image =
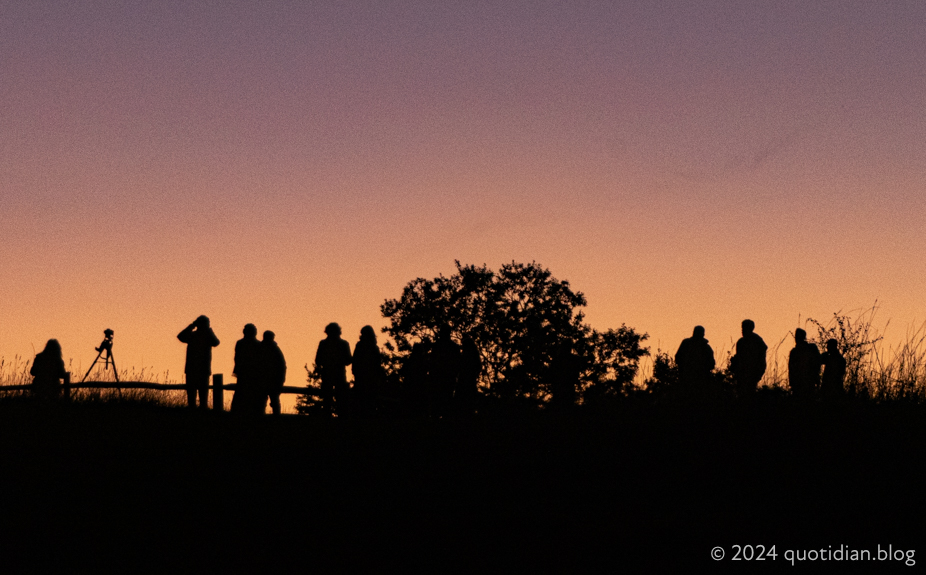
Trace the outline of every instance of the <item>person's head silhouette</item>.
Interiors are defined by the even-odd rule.
[[[749,319],[743,320],[741,325],[742,331],[743,336],[746,336],[754,332],[755,327],[755,323]]]
[[[332,322],[325,327],[324,331],[328,336],[330,338],[338,338],[342,332],[341,328],[338,323]]]
[[[52,356],[58,358],[62,358],[62,349],[60,344],[56,338],[48,340],[44,349],[42,353],[48,356]]]
[[[243,331],[243,335],[248,338],[256,338],[258,330],[254,324],[249,323],[245,325]]]
[[[806,342],[806,330],[799,328],[797,328],[794,333],[795,342],[799,344]]]
[[[705,328],[699,325],[694,327],[693,333],[693,337],[697,339],[703,339],[705,336]]]
[[[205,329],[210,327],[210,321],[208,317],[204,315],[200,315],[195,321],[194,324],[200,329]]]
[[[367,341],[376,342],[376,336],[374,328],[369,325],[367,325],[360,329],[360,339],[363,341]]]
[[[827,350],[832,353],[838,353],[838,341],[835,339],[830,339],[826,342],[827,348]]]
[[[269,342],[273,342],[275,339],[275,333],[269,330],[268,330],[263,333],[263,341]]]

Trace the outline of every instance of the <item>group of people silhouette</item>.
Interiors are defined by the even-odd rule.
[[[251,323],[244,325],[242,338],[235,345],[233,374],[238,379],[231,407],[232,413],[245,414],[264,414],[268,400],[275,416],[281,413],[280,397],[285,381],[287,368],[285,358],[275,339],[275,333],[268,330],[263,333],[262,340],[257,339],[258,329]],[[209,317],[201,315],[176,336],[187,345],[185,368],[188,402],[189,407],[195,408],[199,396],[199,408],[208,409],[208,396],[212,357],[212,349],[221,343],[211,328]]]
[[[317,372],[321,379],[321,403],[324,411],[344,416],[351,412],[369,416],[375,411],[385,378],[385,372],[374,329],[370,326],[363,326],[353,354],[348,343],[341,338],[342,331],[338,323],[330,323],[325,327],[326,338],[320,341],[315,358]],[[258,341],[256,325],[250,323],[244,326],[242,339],[236,342],[233,373],[237,381],[230,411],[241,414],[263,414],[269,401],[273,415],[281,414],[280,398],[286,379],[286,361],[272,331],[264,331],[262,340]],[[206,408],[211,367],[212,348],[219,345],[219,341],[210,327],[208,317],[200,316],[177,336],[180,341],[188,345],[185,369],[189,407],[196,407],[196,396],[199,395],[199,407]],[[353,387],[348,384],[346,367],[351,365],[354,378]]]
[[[341,327],[336,323],[330,323],[325,328],[326,338],[320,341],[315,358],[315,365],[320,381],[320,406],[323,413],[344,416],[371,417],[379,410],[403,411],[410,415],[430,415],[434,417],[471,414],[475,411],[478,381],[482,366],[478,348],[471,338],[464,336],[462,346],[453,341],[449,329],[441,329],[433,343],[423,341],[415,344],[401,371],[402,389],[389,389],[381,353],[378,346],[374,328],[368,325],[361,329],[359,338],[352,355],[348,343],[341,338]],[[346,378],[346,366],[351,366],[354,381],[352,388]]]
[[[459,344],[452,339],[449,327],[440,328],[433,342],[423,340],[414,344],[399,373],[403,390],[387,390],[387,379],[374,328],[364,325],[352,354],[338,323],[330,323],[323,329],[327,337],[319,342],[315,358],[316,373],[320,380],[320,407],[326,414],[372,416],[387,400],[401,401],[405,413],[438,418],[475,413],[482,362],[479,350],[472,337],[464,336]],[[244,326],[242,338],[235,344],[234,371],[237,381],[231,408],[235,414],[264,414],[268,400],[273,414],[281,414],[280,398],[286,378],[287,363],[272,331],[265,331],[261,340],[257,339],[258,329],[251,323]],[[789,355],[788,369],[791,392],[797,399],[834,398],[843,393],[847,362],[834,338],[826,342],[827,351],[821,354],[815,344],[807,341],[805,330],[798,328],[794,332],[795,344]],[[188,407],[207,409],[213,347],[220,345],[207,316],[201,315],[176,336],[186,347],[185,371]],[[675,356],[680,389],[690,396],[719,394],[714,353],[701,326],[696,326],[691,337],[683,340]],[[767,345],[756,332],[753,320],[742,321],[742,336],[737,342],[729,365],[738,398],[753,397],[766,370]],[[31,370],[33,395],[40,398],[56,397],[66,374],[60,343],[52,338],[35,358]],[[576,404],[580,366],[572,349],[563,349],[554,357],[551,407],[560,408]],[[353,385],[348,382],[346,367],[352,367]]]
[[[461,344],[454,343],[449,328],[442,328],[433,343],[423,341],[415,344],[401,371],[404,393],[387,389],[387,379],[374,328],[368,325],[363,327],[352,353],[348,342],[341,338],[342,328],[336,323],[329,323],[324,330],[326,337],[319,342],[315,357],[316,374],[320,380],[320,408],[325,413],[340,416],[372,416],[388,402],[400,402],[407,413],[437,417],[474,413],[482,364],[478,348],[472,338],[464,337]],[[237,382],[231,408],[233,413],[264,413],[268,399],[274,414],[280,414],[280,397],[286,378],[286,362],[272,331],[265,331],[261,341],[257,341],[257,327],[248,323],[235,347],[234,372]],[[189,406],[196,407],[197,394],[201,409],[207,406],[212,349],[220,344],[205,316],[200,316],[177,336],[180,341],[187,344],[185,371]],[[347,366],[352,370],[353,386],[347,381]]]
[[[827,351],[821,355],[815,344],[807,341],[805,329],[797,328],[794,334],[795,346],[790,352],[788,365],[789,385],[794,396],[801,399],[811,399],[817,397],[831,399],[840,395],[844,390],[844,382],[847,362],[839,350],[838,341],[832,338],[827,341]],[[695,326],[692,337],[683,340],[675,356],[679,379],[682,388],[692,393],[704,395],[717,393],[716,379],[713,375],[715,366],[714,353],[705,336],[705,329],[701,326]],[[737,397],[746,398],[753,396],[767,368],[767,346],[761,337],[755,333],[755,323],[747,318],[741,323],[742,337],[736,342],[735,352],[730,362],[730,368],[736,387]]]
[[[421,341],[414,344],[410,354],[402,366],[400,375],[404,385],[404,411],[411,415],[429,415],[436,418],[441,417],[470,415],[475,411],[478,392],[478,380],[482,370],[482,359],[478,348],[472,337],[464,336],[460,345],[453,341],[449,327],[440,328],[434,342]]]

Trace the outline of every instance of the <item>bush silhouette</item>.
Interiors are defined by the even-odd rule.
[[[453,338],[459,342],[466,335],[476,343],[482,358],[483,369],[479,379],[481,391],[488,399],[510,404],[518,403],[536,407],[549,401],[557,371],[553,363],[565,347],[578,357],[578,393],[589,400],[620,396],[634,381],[641,357],[648,355],[648,349],[640,345],[648,337],[625,326],[600,332],[586,325],[580,309],[587,304],[582,292],[574,292],[568,282],[558,280],[546,269],[536,263],[524,264],[513,262],[493,271],[484,266],[464,265],[456,261],[457,272],[449,277],[442,276],[430,280],[419,278],[406,285],[400,298],[386,301],[380,308],[390,324],[382,330],[393,339],[386,346],[390,353],[389,364],[398,367],[407,360],[415,343],[434,344],[441,328],[449,328]]]

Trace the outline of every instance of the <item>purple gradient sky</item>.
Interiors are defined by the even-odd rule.
[[[30,355],[52,336],[61,339],[67,357],[88,366],[105,327],[116,329],[116,353],[123,365],[182,373],[183,349],[174,335],[201,312],[210,316],[221,340],[214,370],[230,374],[233,345],[246,321],[276,332],[296,385],[326,322],[339,320],[352,344],[362,324],[382,325],[378,306],[411,279],[451,272],[454,259],[495,267],[506,261],[538,261],[589,296],[588,319],[597,328],[627,324],[652,335],[652,345],[672,350],[700,322],[717,348],[729,347],[743,317],[755,318],[758,332],[776,343],[803,318],[883,303],[882,315],[904,325],[925,317],[923,244],[926,204],[926,2],[905,2],[580,2],[468,3],[462,7],[430,2],[335,3],[267,2],[0,2],[0,356]]]

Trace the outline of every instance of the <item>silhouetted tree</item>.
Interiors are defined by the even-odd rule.
[[[463,265],[456,261],[456,274],[446,277],[442,275],[430,280],[419,278],[406,285],[400,298],[386,301],[381,307],[383,315],[390,323],[384,330],[395,342],[386,345],[395,359],[403,362],[410,356],[415,343],[430,347],[436,342],[440,329],[446,327],[457,342],[470,336],[478,349],[482,360],[480,386],[487,397],[508,402],[525,401],[534,405],[547,401],[551,394],[555,371],[552,364],[563,342],[570,342],[580,365],[580,386],[590,397],[620,394],[632,381],[637,371],[639,359],[649,353],[640,344],[648,337],[625,326],[599,333],[583,323],[584,314],[576,309],[586,305],[584,294],[572,291],[568,281],[560,281],[538,264],[505,263],[496,273],[485,266]]]
[[[311,369],[305,363],[306,378],[307,386],[311,393],[298,395],[295,406],[296,412],[302,415],[320,415],[326,413],[324,410],[324,401],[321,389],[321,376],[314,362]]]
[[[585,365],[580,377],[580,383],[585,401],[593,401],[597,399],[623,397],[633,389],[633,382],[639,368],[639,362],[641,358],[649,355],[649,349],[640,345],[648,338],[648,334],[638,334],[631,328],[623,325],[619,328],[603,331],[589,330],[580,342],[584,348]]]
[[[662,399],[666,397],[675,389],[679,386],[679,376],[678,367],[674,359],[667,353],[660,350],[656,354],[653,361],[653,371],[651,377],[647,378],[644,384],[644,389],[649,395],[655,399]]]

